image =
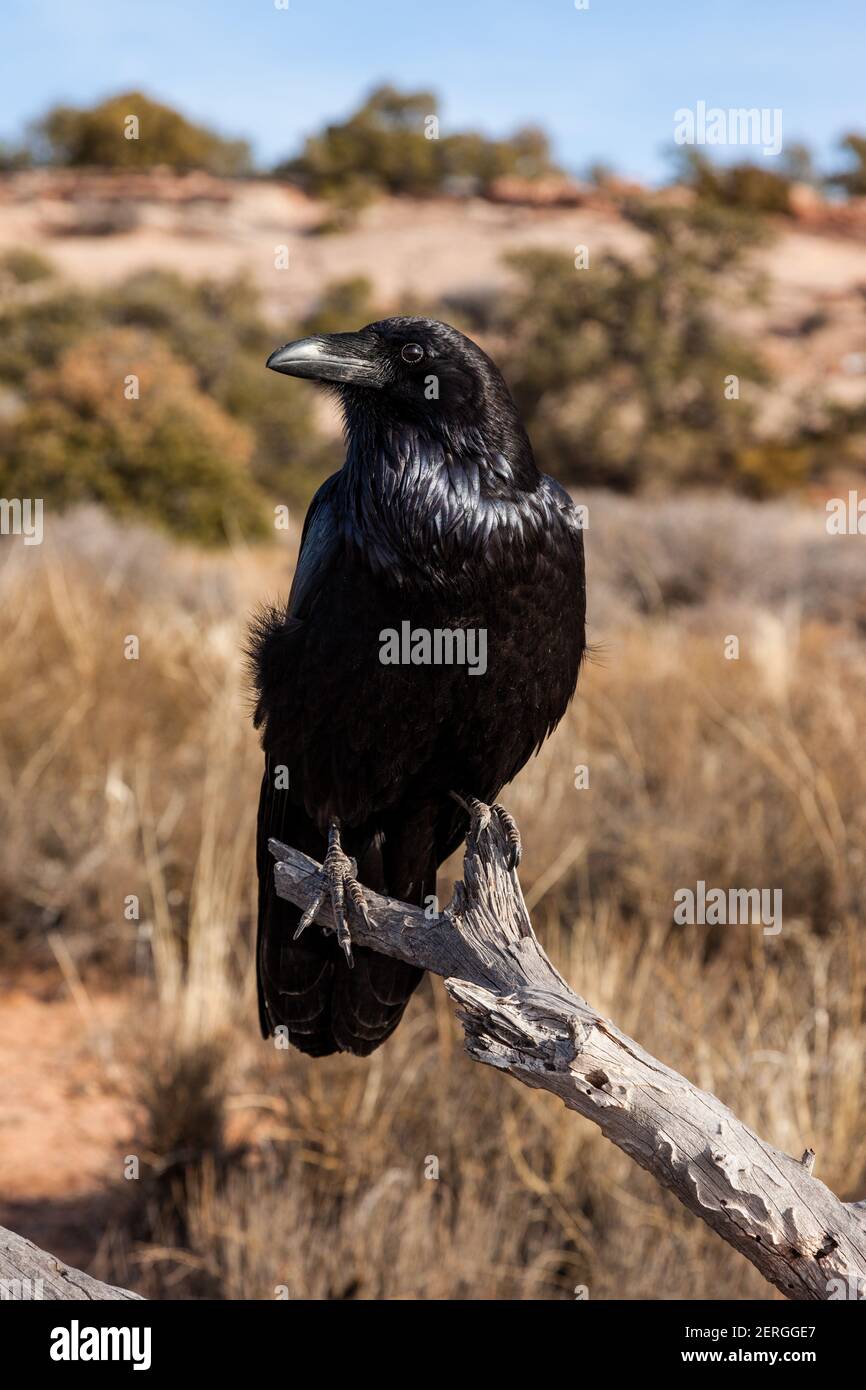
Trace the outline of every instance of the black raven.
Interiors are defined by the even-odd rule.
[[[343,1050],[366,1056],[390,1036],[423,972],[362,947],[352,950],[348,921],[368,911],[361,884],[420,905],[433,905],[438,867],[462,840],[479,803],[492,803],[562,717],[573,694],[584,651],[585,588],[582,534],[577,511],[564,489],[537,469],[525,430],[499,371],[478,345],[447,324],[421,317],[396,317],[351,332],[305,338],[274,351],[266,364],[276,371],[325,383],[340,396],[348,448],[344,466],[318,489],[307,515],[288,606],[262,612],[252,630],[250,652],[265,759],[258,820],[259,907],[257,965],[260,1020],[264,1037],[282,1024],[295,1047],[315,1056]],[[329,891],[338,928],[336,935],[307,929],[313,919],[275,895],[269,836],[285,841],[323,862],[322,893]],[[515,861],[520,843],[510,822]]]

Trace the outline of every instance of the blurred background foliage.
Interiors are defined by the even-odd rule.
[[[354,274],[325,285],[314,308],[283,335],[344,330],[392,312],[425,312],[451,320],[477,338],[499,362],[527,423],[542,468],[570,484],[606,486],[624,492],[716,485],[764,498],[819,482],[835,467],[861,468],[866,444],[866,409],[819,401],[795,403],[785,425],[768,428],[755,411],[775,383],[772,365],[753,342],[741,312],[760,300],[762,284],[755,256],[791,211],[792,188],[822,184],[806,148],[793,145],[772,169],[744,162],[719,166],[693,147],[678,152],[671,198],[638,189],[618,201],[619,216],[644,238],[642,254],[594,253],[591,268],[577,269],[569,255],[533,248],[511,253],[509,289],[497,294],[436,301],[411,292],[394,304],[378,303],[368,279]],[[164,269],[139,272],[105,292],[62,283],[42,254],[21,246],[0,255],[0,493],[22,495],[33,476],[52,505],[95,500],[117,513],[139,514],[177,533],[206,543],[265,534],[274,504],[303,505],[338,457],[312,392],[263,370],[264,347],[274,340],[255,286],[247,278],[188,280]],[[338,222],[377,194],[426,196],[458,188],[482,193],[503,174],[531,182],[556,172],[545,133],[529,127],[502,141],[465,131],[425,138],[438,104],[433,91],[403,91],[388,85],[376,88],[348,119],[315,135],[276,172],[330,202]],[[249,150],[135,91],[81,110],[59,105],[34,125],[21,147],[5,150],[6,165],[39,162],[78,167],[201,169],[226,175],[252,172]],[[822,180],[841,199],[866,191],[866,139],[850,133],[843,142],[849,167]],[[147,404],[123,396],[131,362],[148,381]],[[118,133],[127,114],[136,113],[148,138],[125,140]],[[599,190],[614,186],[610,171],[595,171]]]
[[[62,104],[54,107],[32,126],[23,151],[24,158],[70,167],[142,168],[156,165],[178,170],[205,169],[215,174],[229,176],[249,173],[253,167],[250,149],[246,141],[225,139],[213,131],[190,121],[170,107],[155,101],[142,92],[130,91],[107,99],[90,108],[78,108]],[[140,122],[141,138],[117,138],[130,114]]]
[[[264,371],[264,348],[274,333],[260,318],[257,290],[245,280],[191,282],[167,271],[138,273],[107,293],[74,290],[46,274],[39,299],[8,289],[0,300],[0,490],[5,496],[28,495],[36,478],[45,501],[58,505],[97,500],[117,514],[138,514],[181,535],[210,544],[240,533],[252,538],[266,533],[269,503],[294,505],[307,498],[327,466],[328,446],[315,424],[311,394]],[[130,363],[140,378],[138,400],[126,395]],[[11,263],[21,285],[19,252]],[[24,265],[31,283],[35,263]]]
[[[28,399],[12,427],[6,457],[6,488],[8,495],[25,495],[28,477],[38,479],[40,490],[57,505],[96,499],[117,515],[139,515],[154,523],[208,542],[231,534],[233,526],[250,535],[264,531],[263,507],[248,467],[253,450],[253,433],[201,390],[192,364],[177,357],[162,340],[138,329],[103,326],[61,351],[52,366],[35,370],[28,380]],[[135,362],[137,386],[128,378],[127,390],[140,390],[145,398],[129,398],[119,387],[118,366]]]
[[[308,137],[300,151],[267,168],[256,168],[248,142],[217,133],[137,90],[120,93],[86,108],[58,104],[32,123],[22,139],[0,141],[0,169],[18,169],[41,164],[78,168],[205,170],[221,176],[264,174],[293,180],[316,196],[330,198],[348,210],[379,194],[424,196],[444,191],[451,185],[484,193],[496,178],[511,174],[530,180],[563,173],[553,158],[547,133],[532,123],[518,128],[509,138],[491,138],[476,130],[441,132],[438,127],[439,99],[433,90],[402,90],[389,83],[373,88],[353,114]],[[791,186],[801,182],[855,197],[866,195],[866,135],[848,131],[839,142],[845,166],[822,174],[815,166],[809,149],[799,141],[788,145],[771,168],[747,159],[720,166],[694,145],[675,149],[675,181],[694,189],[701,198],[754,212],[787,213]],[[129,114],[139,117],[141,139],[118,138]],[[590,165],[590,180],[601,184],[614,173],[610,169]]]
[[[517,289],[501,306],[501,326],[507,346],[503,366],[543,465],[561,473],[557,460],[568,460],[566,479],[632,491],[652,481],[666,489],[684,483],[737,483],[738,455],[750,438],[754,415],[745,400],[732,409],[723,392],[724,379],[736,374],[741,385],[766,382],[768,371],[752,348],[721,328],[712,310],[728,293],[748,249],[762,239],[761,225],[725,210],[652,206],[636,202],[626,210],[629,220],[648,235],[648,254],[635,261],[608,253],[589,271],[578,271],[558,253],[533,250],[517,253],[510,259],[519,276]],[[759,286],[753,275],[738,286],[740,294],[757,294]]]
[[[847,166],[841,170],[835,171],[828,176],[827,182],[830,187],[837,187],[853,198],[866,196],[866,136],[856,133],[848,133],[839,144],[848,158]]]
[[[405,93],[387,84],[376,89],[345,122],[330,125],[306,141],[301,154],[278,165],[274,172],[296,180],[311,194],[332,200],[344,213],[350,213],[378,194],[427,196],[451,187],[468,187],[483,193],[496,178],[512,173],[531,180],[556,171],[545,132],[534,126],[523,127],[506,139],[491,139],[471,130],[440,135],[438,124],[438,100],[432,91]]]
[[[780,156],[776,167],[772,169],[746,160],[722,166],[709,159],[702,149],[694,146],[684,146],[677,150],[674,163],[678,182],[693,191],[702,202],[748,212],[789,215],[792,211],[791,190],[795,183],[805,184],[811,187],[819,186],[822,181],[813,164],[810,152],[803,144],[791,144]]]

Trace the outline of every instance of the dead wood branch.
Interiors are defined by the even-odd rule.
[[[745,1125],[717,1099],[653,1057],[570,989],[540,947],[528,916],[516,874],[506,869],[506,843],[496,816],[488,829],[467,843],[463,882],[457,884],[449,908],[431,920],[422,909],[366,891],[372,924],[353,914],[352,937],[358,942],[442,976],[464,1027],[469,1055],[510,1074],[524,1084],[549,1091],[601,1128],[602,1132],[758,1268],[789,1299],[818,1301],[866,1294],[866,1217],[862,1204],[841,1202],[811,1171],[811,1166],[774,1148]],[[277,893],[305,910],[319,895],[319,865],[300,852],[272,840]],[[327,894],[316,919],[321,926],[334,928]]]
[[[19,1301],[45,1301],[74,1300],[78,1301],[141,1300],[141,1296],[133,1292],[104,1283],[79,1270],[67,1265],[22,1236],[0,1227],[0,1300]]]

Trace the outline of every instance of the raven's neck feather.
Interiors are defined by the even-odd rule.
[[[441,426],[434,433],[416,425],[395,427],[382,425],[377,430],[349,431],[347,458],[340,477],[341,507],[345,540],[360,552],[368,566],[401,587],[453,589],[476,583],[486,571],[503,566],[520,568],[521,554],[545,524],[546,512],[542,475],[538,472],[524,431],[515,432],[509,445],[491,444],[489,430],[475,426],[447,433]]]

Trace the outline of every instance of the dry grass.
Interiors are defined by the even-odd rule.
[[[0,675],[0,864],[7,968],[48,960],[45,929],[60,930],[76,966],[130,993],[130,1024],[117,1044],[130,1063],[144,1173],[104,1269],[156,1296],[442,1298],[567,1298],[581,1284],[596,1298],[766,1297],[770,1292],[750,1267],[678,1207],[591,1126],[557,1105],[467,1061],[439,983],[424,983],[394,1039],[367,1063],[344,1057],[314,1063],[258,1041],[251,983],[252,837],[260,758],[247,720],[239,651],[243,619],[255,599],[285,589],[288,557],[277,549],[206,557],[174,548],[86,513],[52,525],[43,548],[14,547],[0,573],[0,621],[8,659]],[[563,727],[507,795],[525,836],[524,884],[538,929],[555,961],[579,989],[654,1053],[721,1097],[776,1144],[796,1154],[813,1145],[820,1176],[846,1198],[866,1196],[866,1146],[861,1107],[866,975],[859,910],[866,886],[866,658],[860,634],[866,564],[856,538],[827,538],[819,514],[715,500],[657,504],[591,500],[591,611],[598,651]],[[712,885],[783,889],[784,930],[766,937],[757,926],[673,927],[673,892],[703,879]],[[124,660],[124,637],[140,637],[140,660]],[[575,765],[589,765],[590,789],[574,789]],[[739,636],[740,660],[725,660],[724,637]],[[140,920],[125,920],[124,900],[139,895]]]

